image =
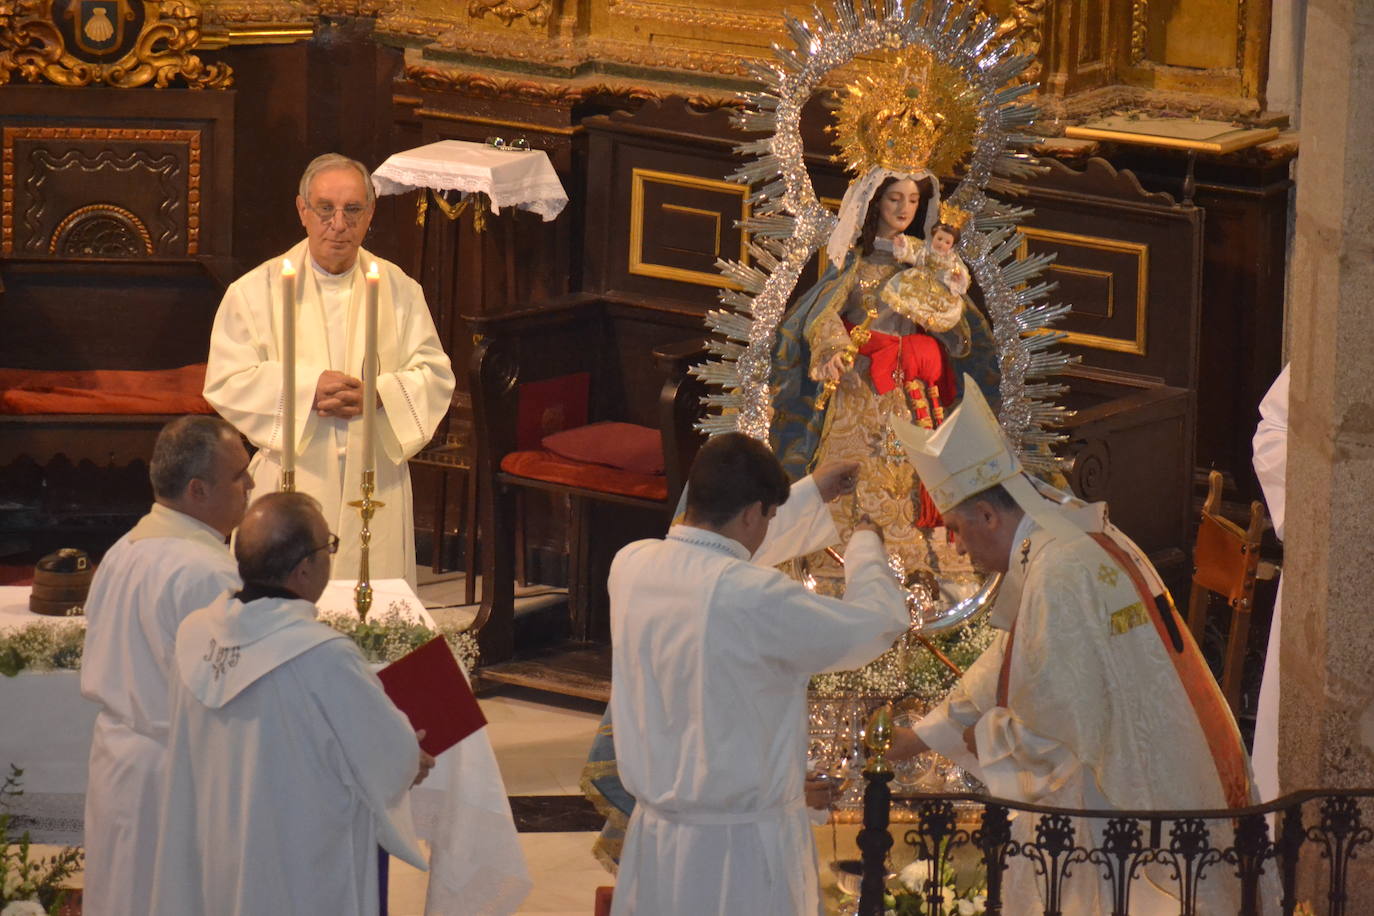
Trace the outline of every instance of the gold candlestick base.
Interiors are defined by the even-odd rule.
[[[287,493],[295,492],[295,476],[294,469],[282,469],[279,487],[279,491]]]
[[[362,500],[349,502],[349,506],[359,509],[362,525],[360,533],[360,554],[358,580],[354,590],[355,606],[361,619],[365,621],[366,616],[372,605],[373,591],[370,581],[369,564],[370,536],[370,523],[377,509],[384,507],[384,503],[371,499],[375,488],[375,470],[367,470],[362,473]]]

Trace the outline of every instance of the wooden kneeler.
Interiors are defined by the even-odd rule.
[[[1209,475],[1209,492],[1203,508],[1194,551],[1194,570],[1189,605],[1189,626],[1198,644],[1202,643],[1211,593],[1218,594],[1227,600],[1231,616],[1221,679],[1221,689],[1234,715],[1239,715],[1242,677],[1248,641],[1265,511],[1260,501],[1252,502],[1248,529],[1244,530],[1219,515],[1222,487],[1222,475],[1214,469]]]

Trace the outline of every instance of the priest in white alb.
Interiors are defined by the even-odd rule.
[[[371,523],[370,572],[372,579],[405,578],[415,586],[414,524],[408,460],[428,443],[448,410],[455,380],[419,285],[393,264],[361,248],[374,212],[375,196],[370,176],[363,164],[332,153],[314,159],[303,173],[295,206],[308,238],[286,253],[255,268],[228,287],[212,329],[204,397],[259,448],[251,469],[261,493],[279,488],[284,441],[295,441],[295,488],[316,497],[342,545],[333,565],[336,577],[353,577],[358,573],[360,514],[346,503],[359,499],[364,459],[362,409],[366,270],[375,262],[380,272],[377,341],[376,499],[384,504]],[[295,303],[295,390],[284,393],[284,260]],[[287,397],[293,401],[294,437],[284,435]]]
[[[150,511],[106,553],[93,579],[85,609],[86,631],[81,677],[82,695],[100,705],[92,739],[84,821],[84,912],[93,916],[147,916],[149,907],[158,818],[158,801],[169,722],[168,683],[177,628],[188,614],[239,585],[237,569],[224,542],[242,518],[253,483],[247,472],[249,458],[236,431],[220,418],[200,416],[173,420],[158,435],[148,468],[155,499]]]
[[[807,684],[814,673],[858,667],[888,649],[909,623],[904,597],[888,568],[882,541],[871,522],[859,522],[846,549],[844,600],[816,595],[771,566],[839,542],[827,501],[853,489],[857,463],[831,461],[790,487],[780,464],[765,445],[738,432],[716,437],[702,447],[689,474],[684,521],[673,526],[665,539],[639,541],[623,548],[614,559],[609,580],[613,658],[611,707],[620,779],[637,801],[626,832],[612,910],[618,916],[795,916],[820,913],[819,884],[804,780],[808,735]]]
[[[419,869],[427,868],[413,828],[408,789],[425,776],[435,760],[423,752],[405,714],[393,705],[357,647],[346,635],[316,620],[316,602],[329,581],[331,553],[337,546],[314,499],[303,493],[271,493],[252,504],[239,530],[234,547],[244,588],[190,614],[178,629],[171,685],[171,720],[150,914],[157,916],[266,916],[272,914],[371,916],[379,911],[377,845]]]
[[[1107,521],[1104,506],[1082,503],[1028,479],[977,386],[966,380],[964,401],[935,432],[893,418],[891,422],[960,551],[984,572],[1005,574],[990,621],[1003,632],[963,676],[943,703],[909,730],[898,730],[893,753],[902,756],[934,749],[979,777],[993,797],[1066,809],[1221,809],[1247,806],[1253,801],[1249,764],[1231,711],[1154,568],[1135,544]],[[1066,916],[1108,916],[1114,907],[1100,868],[1085,863],[1072,869],[1059,902]],[[1167,866],[1152,865],[1131,885],[1130,912],[1136,916],[1176,916],[1181,906]],[[1036,916],[1045,905],[1043,888],[1027,858],[1015,857],[1010,864],[1002,901],[1019,916]],[[1240,905],[1234,867],[1220,864],[1200,884],[1197,913],[1235,913]],[[1075,822],[1077,845],[1102,846],[1102,821]],[[1034,840],[1035,815],[1015,819],[1014,835],[1021,841]],[[1230,823],[1213,823],[1213,843],[1224,847],[1232,840]]]

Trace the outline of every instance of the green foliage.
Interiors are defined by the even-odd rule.
[[[75,847],[65,847],[52,856],[44,857],[33,856],[29,831],[14,835],[11,829],[13,814],[11,810],[16,799],[22,795],[21,782],[23,771],[11,764],[9,773],[0,785],[0,907],[16,901],[37,901],[50,916],[55,916],[63,903],[66,891],[61,887],[82,865],[84,854]]]
[[[14,630],[0,631],[0,674],[13,677],[22,671],[80,670],[86,630],[82,622],[59,622],[38,622]],[[372,614],[365,623],[346,615],[321,616],[320,620],[352,638],[369,661],[380,664],[394,661],[433,638],[436,632],[406,619],[393,607],[382,614]],[[469,671],[477,664],[478,651],[475,635],[469,631],[449,626],[440,626],[438,632]]]

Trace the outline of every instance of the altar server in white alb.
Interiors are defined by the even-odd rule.
[[[85,874],[85,912],[97,916],[147,916],[149,906],[158,821],[158,801],[169,722],[168,688],[176,629],[188,614],[239,585],[236,567],[224,542],[243,516],[252,482],[247,471],[249,458],[235,429],[217,417],[185,417],[167,424],[157,438],[149,467],[155,501],[150,511],[107,552],[94,577],[85,610],[87,626],[81,674],[82,695],[100,705],[92,740],[84,822]]]
[[[1286,364],[1259,405],[1261,418],[1253,438],[1253,467],[1260,483],[1276,536],[1281,542],[1284,537],[1289,394],[1291,366]],[[1255,779],[1261,800],[1268,801],[1277,798],[1281,792],[1278,771],[1278,722],[1281,687],[1282,591],[1281,586],[1275,600],[1264,665],[1253,742]]]
[[[272,493],[253,503],[238,533],[235,550],[244,587],[189,615],[178,630],[171,692],[172,714],[151,911],[158,916],[266,916],[270,914],[370,915],[379,910],[377,845],[421,870],[427,867],[413,830],[408,789],[432,767],[406,717],[391,702],[360,652],[347,636],[316,620],[316,601],[329,581],[329,555],[336,546],[314,499],[302,493]]]
[[[884,652],[909,624],[903,595],[888,568],[882,541],[870,523],[857,525],[846,552],[844,601],[814,594],[771,566],[839,542],[827,501],[853,489],[855,462],[829,463],[790,487],[782,466],[762,442],[731,432],[705,444],[691,469],[684,522],[673,526],[665,539],[633,542],[616,554],[609,578],[613,640],[612,711],[620,778],[637,801],[628,826],[613,902],[613,913],[646,916],[793,916],[820,913],[816,854],[804,796],[808,680],[817,671],[855,668]]]
[[[1087,809],[1225,809],[1253,803],[1248,760],[1231,712],[1154,568],[1135,544],[1106,521],[1105,506],[1084,504],[1046,487],[1043,493],[1025,476],[993,413],[971,380],[966,379],[964,401],[935,432],[893,419],[892,424],[960,550],[985,572],[1005,575],[990,621],[1004,632],[968,670],[943,703],[909,731],[898,730],[894,751],[901,755],[933,748],[980,777],[992,796],[1048,806]],[[1062,911],[1073,916],[1105,916],[1114,911],[1108,885],[1096,867],[1075,867],[1063,886]],[[1131,887],[1130,913],[1140,916],[1176,916],[1181,907],[1168,868],[1151,865]],[[1017,858],[1008,873],[1003,902],[1020,916],[1042,912],[1043,890],[1027,859]],[[1236,912],[1239,904],[1232,867],[1216,867],[1199,891],[1198,913]],[[1091,838],[1084,823],[1075,824],[1078,845],[1102,846],[1101,822],[1095,820]],[[1019,840],[1034,840],[1035,816],[1021,815],[1014,829]],[[1213,827],[1213,842],[1224,847],[1232,830],[1229,823]]]
[[[360,248],[374,212],[374,190],[367,168],[353,160],[331,153],[314,159],[302,176],[295,206],[308,238],[283,255],[257,267],[229,286],[213,326],[204,397],[261,450],[253,458],[252,473],[261,493],[277,490],[281,475],[285,399],[283,391],[283,258],[295,272],[296,329],[295,390],[285,394],[295,402],[295,489],[315,496],[342,544],[334,565],[336,577],[357,576],[360,515],[346,503],[359,499],[363,459],[362,386],[366,272],[374,262],[381,272],[377,341],[379,361],[375,499],[385,504],[371,523],[370,574],[375,579],[404,577],[415,586],[415,557],[412,495],[407,460],[428,443],[449,407],[455,380],[419,285],[394,264]]]

